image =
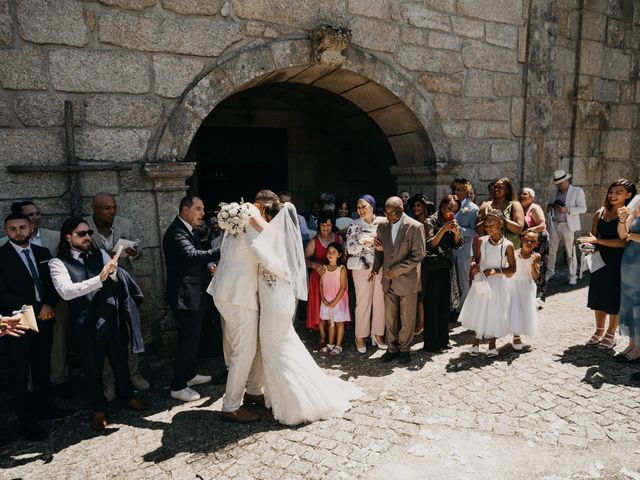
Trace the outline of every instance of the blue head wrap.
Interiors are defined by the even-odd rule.
[[[357,199],[359,200],[363,200],[370,204],[372,207],[374,214],[376,213],[376,202],[372,195],[367,194],[363,194]]]

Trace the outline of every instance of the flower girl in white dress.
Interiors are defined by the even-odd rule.
[[[502,235],[504,216],[500,210],[491,209],[487,212],[484,224],[487,235],[480,238],[480,244],[474,260],[471,265],[471,271],[475,277],[458,319],[464,327],[475,331],[475,336],[470,352],[471,357],[479,355],[479,343],[484,338],[489,338],[489,348],[486,354],[488,358],[497,356],[496,339],[505,335],[511,331],[509,322],[510,300],[508,278],[516,272],[516,265],[513,244]]]
[[[537,334],[538,326],[536,302],[536,280],[540,273],[540,254],[533,252],[539,241],[539,233],[528,231],[522,236],[520,249],[515,252],[517,267],[516,273],[509,279],[510,295],[510,313],[511,331],[513,335],[512,347],[516,350],[523,350],[521,335],[525,335],[531,337]]]

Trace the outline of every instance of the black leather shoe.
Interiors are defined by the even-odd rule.
[[[218,375],[213,378],[212,383],[215,385],[222,385],[226,384],[227,380],[228,372],[227,368]]]
[[[54,405],[50,405],[46,410],[42,410],[38,411],[37,416],[38,420],[58,419],[73,415],[76,411],[72,409],[66,409],[58,407]]]
[[[53,390],[54,394],[60,398],[67,399],[74,397],[74,391],[72,387],[69,382],[64,382],[53,386]]]
[[[423,349],[423,351],[431,353],[435,353],[437,354],[442,353],[442,349],[441,347],[433,346],[424,346]]]
[[[1,433],[0,434],[0,446],[3,446],[11,443],[11,437],[9,434]]]
[[[411,356],[409,352],[400,352],[398,356],[398,360],[400,364],[404,364],[405,365],[411,363]]]
[[[26,439],[30,441],[38,441],[45,440],[48,436],[48,432],[44,429],[34,420],[29,420],[20,424],[18,432]]]
[[[619,357],[617,356],[614,357],[614,361],[618,363],[631,365],[636,364],[640,364],[640,357],[636,358],[632,358],[627,355],[623,355]]]
[[[387,351],[382,355],[381,360],[383,363],[387,363],[392,361],[396,359],[399,355],[399,352],[391,352]]]

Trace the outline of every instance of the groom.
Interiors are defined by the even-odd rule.
[[[258,335],[259,308],[258,299],[258,261],[251,248],[251,242],[260,234],[249,222],[245,232],[233,236],[226,233],[221,248],[221,256],[210,292],[223,320],[223,331],[225,347],[225,358],[228,369],[228,374],[221,415],[223,420],[241,423],[248,423],[260,420],[260,416],[252,410],[245,408],[242,404],[264,405],[262,357],[260,353]],[[251,209],[250,215],[265,217],[265,211],[269,211],[272,205],[279,202],[277,195],[269,190],[262,190],[256,195],[255,202],[256,209]]]

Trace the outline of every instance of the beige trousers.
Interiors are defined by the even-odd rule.
[[[371,270],[352,270],[352,276],[355,288],[356,301],[355,316],[355,336],[358,338],[368,338],[371,334],[382,336],[385,334],[385,309],[384,294],[381,280],[383,275],[379,274],[371,281],[368,280]]]
[[[413,341],[416,320],[417,304],[417,292],[406,296],[399,296],[394,293],[391,286],[384,296],[386,319],[386,335],[385,339],[388,347],[388,351],[392,353],[397,352],[409,352]]]

